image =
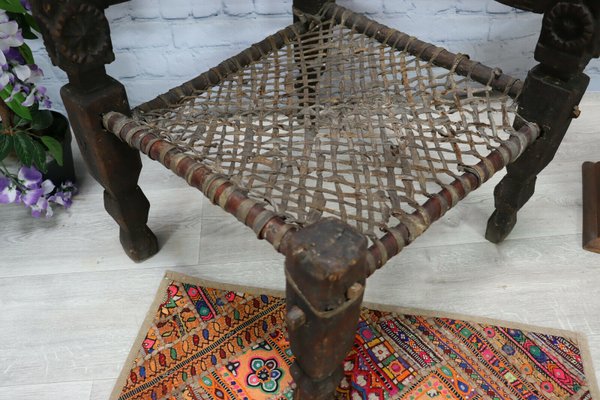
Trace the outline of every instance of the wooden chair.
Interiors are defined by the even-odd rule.
[[[494,69],[389,28],[326,0],[294,0],[295,20],[293,24],[198,77],[138,107],[130,110],[124,86],[106,74],[105,65],[114,60],[105,8],[124,0],[30,0],[53,63],[68,73],[69,81],[61,93],[82,153],[94,177],[105,187],[105,207],[119,225],[122,246],[132,259],[139,262],[158,252],[157,240],[146,224],[150,205],[137,183],[141,168],[140,151],[165,165],[286,255],[287,320],[293,353],[296,357],[293,373],[298,389],[295,394],[302,399],[329,399],[342,376],[341,362],[351,347],[367,278],[408,245],[455,204],[505,166],[509,172],[495,190],[496,210],[488,222],[486,237],[493,242],[501,242],[515,225],[517,213],[533,194],[537,174],[551,161],[572,119],[579,114],[578,106],[590,79],[582,72],[590,60],[600,54],[600,3],[594,0],[501,0],[505,4],[545,15],[535,57],[540,64],[530,71],[524,83]]]

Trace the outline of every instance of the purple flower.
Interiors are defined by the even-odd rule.
[[[43,190],[44,195],[47,195],[53,192],[56,187],[48,178],[41,183],[41,187]]]
[[[39,203],[41,197],[43,198],[54,191],[55,186],[50,180],[46,180],[42,182],[34,187],[28,187],[28,190],[24,191],[21,197],[21,201],[28,207],[32,207]]]
[[[69,181],[63,183],[54,195],[49,198],[49,201],[60,205],[65,208],[69,208],[72,204],[72,197],[77,194],[77,189],[73,183]]]
[[[21,195],[21,199],[22,203],[29,207],[33,206],[33,205],[37,204],[38,200],[43,196],[43,190],[40,188],[33,188],[28,190],[27,190]]]
[[[11,174],[7,177],[0,175],[0,204],[21,203],[25,206],[31,209],[31,215],[36,218],[44,216],[49,219],[53,214],[52,203],[68,208],[72,205],[72,198],[77,192],[76,186],[72,183],[67,181],[58,188],[49,180],[42,181],[42,174],[34,167],[24,167],[19,168],[17,176]]]
[[[0,175],[0,204],[8,204],[18,202],[19,198],[19,194],[16,185],[8,178]]]
[[[49,201],[60,205],[64,207],[65,208],[69,208],[72,204],[72,197],[71,193],[67,192],[57,192],[57,193],[49,198]]]
[[[31,4],[30,6],[29,0],[20,0],[21,5],[28,11],[31,11]]]
[[[7,61],[11,61],[14,63],[23,64],[27,63],[26,62],[18,48],[13,47],[8,50],[9,51],[3,52],[3,54]]]
[[[17,78],[22,81],[27,81],[31,76],[31,69],[29,66],[25,65],[16,65],[13,67],[13,71]]]
[[[4,69],[2,69],[0,77],[0,90],[4,90],[4,88],[8,85],[13,83],[14,81],[14,76],[12,73],[4,71]],[[4,54],[1,52],[0,50],[0,54]]]
[[[40,94],[39,90],[39,86],[38,88],[34,88],[27,96],[25,100],[21,104],[25,107],[30,107],[37,102],[43,102],[44,100],[44,96]]]
[[[5,102],[12,102],[17,94],[23,94],[25,100],[21,102],[24,107],[30,107],[39,104],[46,108],[51,108],[51,103],[45,93],[45,88],[36,85],[43,76],[43,72],[36,64],[27,64],[19,48],[27,48],[22,35],[22,31],[16,21],[10,19],[9,15],[4,10],[0,10],[0,91],[11,85],[12,90],[8,98],[3,95]],[[21,0],[21,4],[27,9],[30,9],[28,0]]]
[[[60,190],[72,193],[72,195],[76,195],[78,193],[78,189],[74,184],[74,183],[70,181],[65,181],[67,182],[62,183],[60,187]]]
[[[57,192],[57,193],[49,198],[50,201],[54,203],[58,204],[64,207],[65,208],[69,208],[72,204],[72,194],[69,192]]]
[[[42,176],[41,172],[34,167],[28,167],[22,166],[19,170],[17,175],[19,180],[25,188],[29,189],[40,188],[42,181]]]
[[[53,216],[53,211],[50,205],[48,200],[44,197],[40,197],[36,203],[31,206],[31,215],[35,218],[40,218],[44,212],[47,219],[48,218]]]
[[[0,10],[0,48],[3,52],[7,51],[12,47],[17,47],[21,46],[24,42],[23,36],[21,31],[17,22],[10,19],[4,10]]]

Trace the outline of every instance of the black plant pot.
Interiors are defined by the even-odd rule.
[[[63,183],[69,181],[75,183],[76,181],[72,150],[71,146],[72,136],[68,120],[65,116],[57,112],[52,111],[53,119],[53,123],[49,128],[45,130],[48,135],[53,137],[61,143],[63,151],[63,166],[59,165],[55,159],[47,163],[47,171],[44,175],[45,179],[50,179],[54,184],[58,186]]]

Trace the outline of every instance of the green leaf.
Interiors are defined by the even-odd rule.
[[[63,151],[62,146],[60,142],[54,138],[49,136],[42,136],[40,139],[47,148],[52,157],[56,160],[61,167],[63,164]]]
[[[34,33],[33,32],[30,27],[22,25],[19,26],[22,26],[22,35],[24,39],[30,40],[34,40],[38,39],[37,35]]]
[[[24,7],[21,4],[19,0],[0,0],[0,8],[5,10],[9,12],[20,13],[25,13],[26,11]]]
[[[24,17],[28,26],[30,27],[32,31],[39,32],[40,32],[40,29],[37,23],[33,17],[33,16],[27,13],[23,15],[25,16]]]
[[[12,136],[7,135],[3,134],[0,134],[0,161],[4,160],[8,155],[13,148],[13,141]]]
[[[34,33],[33,28],[30,23],[31,21],[35,22],[31,16],[31,15],[27,14],[17,14],[14,18],[17,22],[22,31],[22,35],[24,39],[33,40],[37,39],[38,37],[36,33]]]
[[[52,113],[48,110],[32,110],[31,114],[32,118],[31,129],[35,131],[40,131],[48,128],[52,125],[53,119]]]
[[[176,349],[172,348],[170,350],[170,355],[173,360],[177,360],[177,353]]]
[[[14,115],[13,122],[13,128],[23,128],[23,130],[26,130],[30,123],[30,121],[24,119],[17,115]]]
[[[6,103],[18,116],[31,122],[32,118],[30,110],[26,107],[22,106],[22,102],[25,100],[25,96],[21,93],[19,93],[14,96],[12,101]],[[13,89],[12,85],[7,85],[0,93],[0,97],[6,101],[11,95]]]
[[[27,44],[24,44],[18,48],[21,54],[25,60],[27,64],[33,64],[35,63],[34,58],[32,52],[30,48]]]
[[[46,150],[37,140],[33,140],[33,163],[40,171],[45,173],[47,171],[46,158]]]
[[[34,146],[32,138],[23,132],[19,132],[14,135],[14,146],[17,156],[21,163],[28,167],[32,166]]]

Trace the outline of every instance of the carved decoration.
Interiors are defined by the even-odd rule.
[[[535,53],[535,57],[543,66],[546,71],[559,78],[567,80],[575,74],[581,73],[592,58],[600,56],[600,2],[596,0],[495,0],[500,3],[521,9],[538,13],[544,13],[543,29]]]
[[[576,74],[581,73],[593,57],[597,56],[600,37],[600,8],[596,0],[573,0],[571,1],[557,1],[545,14],[542,31],[535,53],[535,59],[541,63],[545,70],[560,79],[568,80]]]
[[[583,52],[594,37],[595,23],[593,14],[585,4],[566,2],[559,2],[545,15],[544,28],[552,45],[558,49],[573,53]]]
[[[33,14],[37,21],[44,38],[45,44],[53,63],[69,73],[92,69],[114,61],[114,55],[110,38],[110,29],[103,10],[106,5],[104,1],[98,0],[31,0]]]
[[[111,52],[110,35],[110,28],[102,10],[93,5],[86,3],[76,5],[69,1],[69,6],[64,6],[55,19],[55,23],[51,31],[52,37],[60,54],[70,61],[77,64],[88,64],[93,62],[106,53]]]

